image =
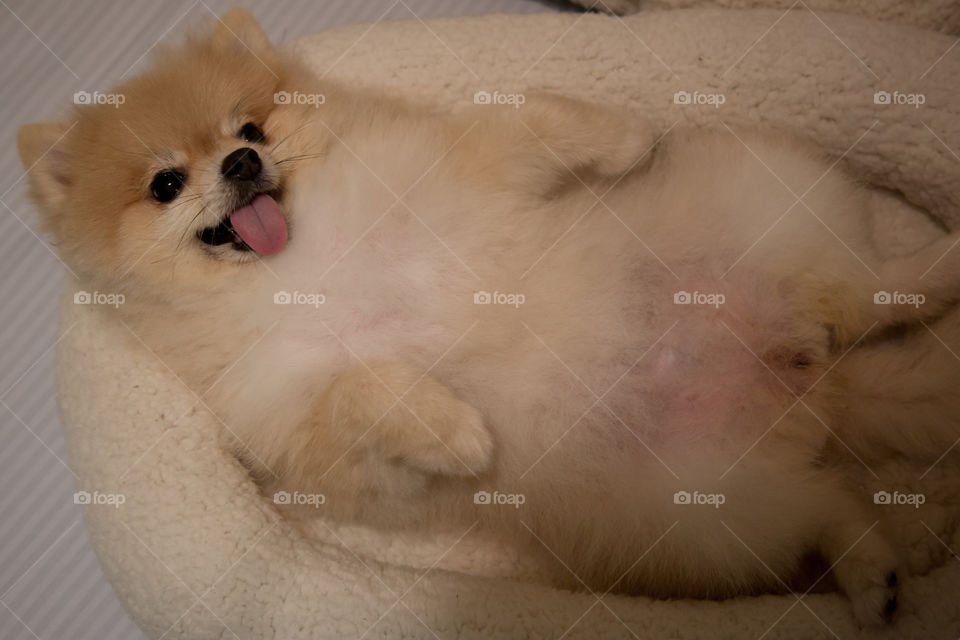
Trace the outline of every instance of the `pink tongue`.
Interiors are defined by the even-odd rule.
[[[286,222],[282,210],[273,198],[265,194],[260,194],[250,204],[234,211],[230,216],[230,221],[235,231],[246,244],[256,252],[262,255],[270,255],[278,252],[284,248],[288,238]]]

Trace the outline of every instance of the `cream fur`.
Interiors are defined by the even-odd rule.
[[[804,553],[822,552],[862,623],[881,624],[895,609],[897,554],[873,528],[868,503],[822,462],[833,423],[862,448],[928,456],[957,438],[953,394],[924,394],[929,378],[948,380],[955,366],[921,330],[898,344],[873,337],[888,326],[940,319],[958,292],[952,235],[914,256],[883,263],[862,243],[865,201],[858,188],[800,143],[769,133],[675,131],[661,141],[641,117],[546,95],[529,95],[524,106],[479,106],[454,116],[316,81],[274,52],[248,14],[231,12],[225,19],[256,53],[284,71],[277,79],[230,75],[229,60],[244,54],[221,32],[166,55],[157,71],[131,83],[123,110],[84,112],[63,153],[44,158],[32,175],[35,195],[70,262],[104,290],[124,292],[123,321],[208,403],[265,489],[324,493],[327,514],[390,528],[436,526],[475,522],[519,546],[538,538],[593,589],[717,598],[783,588],[771,575],[796,576]],[[244,119],[259,116],[268,138],[259,153],[282,182],[292,241],[282,253],[263,259],[203,247],[194,234],[228,212],[216,171]],[[189,171],[198,199],[159,207],[142,190],[166,153]],[[120,153],[94,173],[81,168],[80,152],[108,145],[145,153],[112,122],[118,117],[142,123],[150,153],[140,167]],[[29,167],[62,125],[22,128],[20,151]],[[148,98],[159,87],[175,96],[202,82],[198,103],[162,114]],[[274,106],[268,96],[284,88],[324,93],[323,107]],[[472,499],[481,490],[524,495],[523,509],[493,509]],[[724,494],[723,509],[676,505],[676,491]],[[872,304],[879,289],[924,293],[924,306]],[[524,295],[520,306],[474,304],[477,290]],[[724,294],[721,306],[674,304],[678,291]],[[274,304],[280,290],[325,297],[317,306]],[[543,570],[557,583],[577,587],[556,559],[544,553]],[[164,71],[195,58],[210,61],[207,75]],[[734,531],[743,543],[700,535],[720,526]],[[195,140],[195,114],[211,122]],[[939,320],[945,331],[959,331],[949,315]],[[233,106],[247,99],[241,118]]]

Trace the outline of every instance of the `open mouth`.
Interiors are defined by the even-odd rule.
[[[261,255],[271,255],[277,253],[286,245],[288,233],[285,215],[275,198],[280,196],[276,193],[258,193],[249,202],[239,207],[221,220],[219,224],[199,230],[196,235],[200,241],[211,246],[230,245],[234,250],[247,252],[251,251]]]
[[[219,225],[205,228],[197,232],[197,237],[203,242],[208,245],[215,246],[231,243],[233,249],[241,251],[252,251],[252,248],[243,241],[234,229],[228,216]]]

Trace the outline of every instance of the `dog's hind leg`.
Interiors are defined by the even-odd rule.
[[[924,322],[902,335],[855,349],[839,360],[830,375],[837,376],[838,385],[843,391],[837,405],[838,434],[846,444],[863,455],[883,455],[893,451],[924,459],[938,458],[960,441],[960,349],[960,311],[954,310],[935,322]]]

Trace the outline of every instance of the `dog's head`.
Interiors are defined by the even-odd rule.
[[[135,273],[153,282],[171,278],[195,280],[241,267],[285,248],[290,213],[283,210],[284,190],[294,166],[311,151],[301,133],[305,115],[324,96],[317,92],[317,81],[296,62],[274,49],[251,14],[237,9],[228,12],[210,31],[189,38],[185,44],[159,52],[151,70],[118,86],[111,94],[84,94],[68,120],[23,125],[18,132],[18,148],[30,178],[32,197],[40,207],[44,229],[52,233],[63,257],[81,272],[118,276]]]

